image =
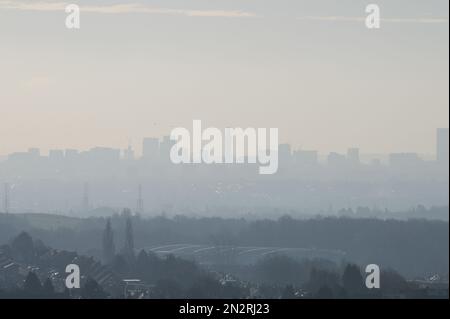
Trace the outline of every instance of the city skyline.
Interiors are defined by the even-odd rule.
[[[166,148],[165,151],[169,154],[171,145],[175,143],[169,139],[169,135],[164,135],[159,137],[143,137],[139,143],[132,143],[129,139],[128,143],[120,147],[115,147],[107,145],[93,145],[85,149],[78,149],[67,147],[47,149],[43,149],[37,146],[30,146],[25,149],[7,154],[0,154],[0,159],[5,159],[16,154],[31,153],[35,155],[51,157],[51,155],[64,157],[71,154],[88,152],[97,149],[107,149],[117,151],[120,158],[125,159],[136,159],[145,158],[147,153],[149,158],[151,153],[160,153],[160,149]],[[421,153],[414,150],[400,151],[402,150],[386,153],[376,153],[366,152],[367,148],[356,146],[349,146],[342,151],[330,150],[321,152],[313,148],[309,149],[294,146],[288,143],[279,143],[279,146],[289,146],[289,151],[293,155],[297,152],[316,152],[319,158],[332,154],[345,154],[349,155],[349,152],[357,150],[359,155],[364,156],[376,156],[385,157],[391,154],[416,154],[423,157],[423,160],[439,159],[439,157],[444,158],[446,153],[448,158],[448,147],[444,147],[448,144],[449,128],[436,128],[435,133],[434,150],[430,153]]]
[[[413,203],[432,207],[436,205],[448,205],[448,166],[449,156],[448,129],[437,129],[435,137],[435,155],[428,157],[412,152],[399,152],[378,156],[368,156],[360,148],[350,147],[344,153],[332,152],[323,155],[313,150],[295,150],[288,144],[280,144],[278,150],[279,171],[267,180],[258,175],[257,165],[251,164],[248,157],[240,164],[173,164],[169,158],[170,148],[174,143],[167,135],[163,138],[145,138],[142,142],[144,151],[142,155],[135,153],[132,147],[121,149],[94,147],[86,151],[70,150],[53,150],[46,156],[38,148],[31,148],[25,152],[13,153],[0,163],[0,184],[4,184],[4,192],[0,197],[5,207],[9,207],[13,210],[37,211],[52,209],[67,213],[74,212],[85,214],[94,208],[119,207],[135,202],[143,211],[144,200],[151,207],[151,211],[163,210],[168,212],[199,210],[206,214],[218,213],[217,207],[229,207],[237,214],[243,214],[248,209],[257,211],[261,204],[269,210],[274,206],[281,209],[295,209],[317,212],[325,210],[331,205],[344,208],[368,205],[390,209],[407,209]],[[96,195],[94,203],[89,194],[93,188]],[[396,196],[396,192],[402,192],[404,196]],[[240,189],[237,197],[235,186]],[[404,183],[410,187],[399,187]],[[271,188],[277,185],[277,192]],[[217,209],[207,209],[212,205]]]

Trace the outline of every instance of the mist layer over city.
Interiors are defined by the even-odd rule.
[[[363,1],[299,0],[255,1],[233,0],[139,0],[134,3],[105,0],[54,1],[0,0],[0,299],[243,299],[448,299],[449,259],[449,101],[448,0],[379,0],[370,5]]]

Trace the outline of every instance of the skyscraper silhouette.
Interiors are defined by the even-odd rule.
[[[135,257],[134,252],[134,238],[133,231],[132,222],[130,217],[128,217],[126,221],[125,238],[125,242],[123,252],[124,256],[129,260],[134,258]]]
[[[108,264],[112,262],[114,258],[115,254],[115,250],[114,237],[111,225],[111,222],[108,218],[105,230],[103,236],[103,254],[104,262]]]

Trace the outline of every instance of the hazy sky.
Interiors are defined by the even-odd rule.
[[[199,119],[211,127],[279,127],[281,141],[306,149],[316,149],[322,152],[343,151],[348,147],[361,147],[363,152],[417,151],[423,153],[434,153],[436,127],[448,127],[449,105],[448,0],[177,0],[136,0],[70,1],[82,5],[80,30],[65,29],[64,1],[38,1],[0,0],[0,155],[37,146],[44,151],[53,148],[74,148],[85,149],[95,146],[126,147],[129,138],[139,153],[142,137],[167,135],[176,126],[192,127],[192,119]],[[383,21],[380,30],[368,30],[362,21],[367,3],[380,4]]]

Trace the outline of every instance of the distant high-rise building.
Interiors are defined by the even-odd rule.
[[[347,157],[348,161],[352,164],[360,164],[360,152],[359,148],[350,148],[349,150],[348,148]]]
[[[49,159],[52,161],[62,161],[64,158],[64,151],[62,150],[50,150],[49,153]]]
[[[126,220],[125,238],[125,242],[124,246],[123,253],[128,260],[133,259],[135,255],[134,252],[134,237],[131,219],[129,216]]]
[[[78,158],[79,154],[78,150],[72,149],[66,149],[65,152],[65,158],[69,160],[73,160]]]
[[[170,162],[170,151],[173,145],[175,145],[176,142],[170,139],[170,136],[164,136],[161,142],[160,147],[160,156],[163,162]]]
[[[87,152],[85,154],[90,161],[95,162],[106,164],[116,163],[119,162],[120,158],[120,149],[116,149],[103,147],[96,147],[91,149]]]
[[[35,157],[39,157],[40,155],[40,149],[36,148],[29,148],[28,150],[28,154]]]
[[[108,264],[112,262],[114,258],[115,254],[115,250],[114,237],[111,225],[111,222],[108,218],[105,230],[103,236],[103,254],[104,262]]]
[[[127,160],[134,160],[134,150],[132,149],[131,142],[128,146],[128,148],[124,150],[123,155],[124,153],[124,159]]]
[[[447,128],[441,128],[437,129],[437,144],[436,157],[438,162],[444,164],[448,165],[449,161],[449,129]]]
[[[331,152],[328,156],[327,161],[329,166],[342,166],[346,164],[346,159],[345,155],[340,154],[335,152]]]
[[[160,150],[159,139],[155,138],[144,138],[143,141],[143,157],[144,159],[153,160],[159,157],[159,152]]]

